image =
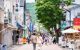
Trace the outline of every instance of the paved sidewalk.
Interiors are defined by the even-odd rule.
[[[33,48],[32,44],[24,44],[26,45],[18,46],[14,46],[8,50],[33,50]],[[53,45],[43,45],[41,50],[66,50],[62,48],[55,44],[51,44]]]

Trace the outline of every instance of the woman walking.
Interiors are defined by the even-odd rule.
[[[37,40],[38,50],[41,50],[41,45],[42,47],[43,40],[40,34],[37,35]]]
[[[36,33],[33,33],[31,36],[31,41],[33,45],[33,50],[37,50],[36,49],[37,38]]]

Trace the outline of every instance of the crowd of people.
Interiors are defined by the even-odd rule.
[[[28,38],[28,43],[32,43],[33,45],[33,50],[36,50],[37,45],[38,47],[38,49],[41,50],[41,46],[44,45],[49,45],[53,43],[56,44],[56,37],[55,36],[53,37],[46,34],[36,33],[31,34],[30,36],[28,36],[27,40]]]

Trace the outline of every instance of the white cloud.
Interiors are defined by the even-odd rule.
[[[26,3],[34,3],[36,1],[34,0],[26,0]]]

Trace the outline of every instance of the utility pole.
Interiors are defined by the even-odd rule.
[[[72,20],[71,22],[71,11],[69,11],[70,15],[69,14],[70,20],[70,27],[72,23],[71,24]]]
[[[25,39],[26,35],[26,15],[25,17],[26,9],[26,0],[24,0],[24,19],[23,17],[24,21],[24,29],[23,36]]]

